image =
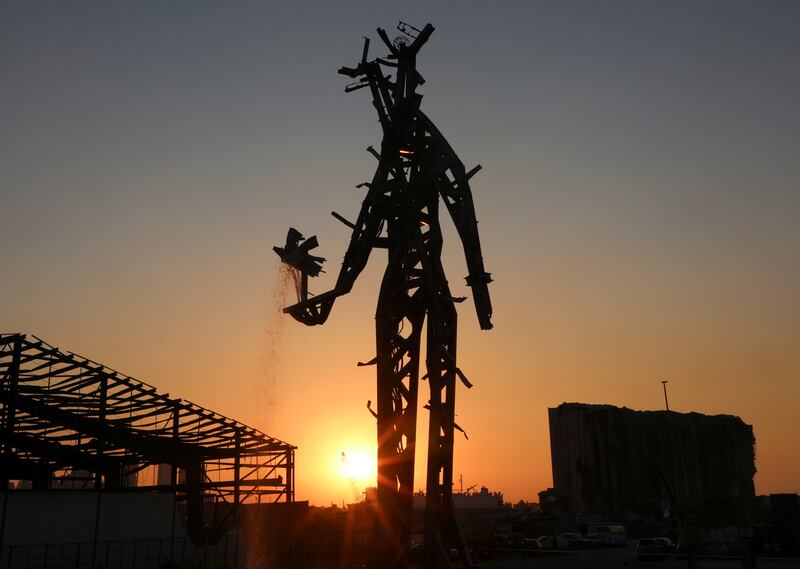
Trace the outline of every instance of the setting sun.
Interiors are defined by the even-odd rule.
[[[374,483],[376,476],[376,458],[374,454],[369,453],[362,449],[350,449],[342,452],[341,457],[341,469],[342,475],[346,478],[351,478],[358,482],[365,483]]]

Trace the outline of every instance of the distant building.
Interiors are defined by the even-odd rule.
[[[658,411],[638,411],[606,405],[566,403],[549,410],[549,419],[554,490],[559,504],[574,513],[597,513],[634,512],[662,517],[689,517],[711,522],[742,520],[746,515],[748,505],[754,498],[754,437],[752,428],[736,416]]]
[[[800,555],[800,494],[769,494],[772,528],[772,537],[778,551],[784,554]]]
[[[548,488],[538,493],[540,511],[550,514],[554,513],[562,509],[559,498],[554,488]]]
[[[775,493],[769,495],[773,524],[783,526],[800,526],[800,495],[788,493]]]
[[[493,510],[504,508],[504,498],[502,492],[491,492],[487,487],[482,486],[478,492],[454,492],[452,495],[454,508],[458,511]],[[425,509],[425,493],[421,491],[413,494],[413,510],[421,511]],[[365,489],[365,502],[377,503],[377,488],[371,487]]]
[[[479,492],[454,492],[452,496],[454,506],[457,511],[472,510],[487,510],[500,508],[504,507],[504,498],[502,492],[491,492],[487,487],[482,486]]]

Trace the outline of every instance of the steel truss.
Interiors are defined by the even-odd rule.
[[[407,553],[410,540],[421,333],[427,315],[426,375],[430,388],[428,462],[427,466],[425,531],[426,567],[449,567],[451,548],[459,550],[458,563],[466,568],[472,564],[455,519],[452,500],[454,430],[462,430],[455,422],[456,378],[471,386],[456,364],[457,303],[465,299],[452,297],[441,261],[442,236],[439,218],[439,198],[443,200],[462,241],[469,272],[466,282],[471,289],[481,329],[490,329],[492,309],[487,286],[492,277],[484,269],[469,179],[480,169],[480,165],[468,172],[449,144],[419,107],[422,96],[415,91],[424,81],[416,69],[416,55],[435,29],[429,23],[422,31],[401,22],[402,36],[391,43],[384,29],[377,32],[391,54],[368,62],[369,39],[365,39],[362,60],[355,68],[340,68],[340,73],[358,80],[345,88],[347,92],[368,87],[383,130],[381,152],[367,148],[379,161],[372,182],[361,184],[368,189],[355,224],[334,212],[334,216],[352,229],[352,236],[334,289],[316,296],[308,294],[308,275],[317,276],[324,260],[308,253],[318,245],[315,237],[304,239],[297,230],[290,230],[286,246],[274,248],[284,261],[299,271],[299,303],[284,309],[302,324],[317,325],[325,322],[336,298],[349,292],[374,248],[388,249],[388,265],[382,281],[376,315],[376,358],[368,363],[377,365],[378,486],[378,520],[371,542],[368,565],[373,568],[402,568],[408,565]],[[395,81],[383,73],[384,66],[396,70]]]
[[[189,533],[193,539],[208,539],[235,520],[239,503],[294,501],[294,446],[183,399],[174,399],[154,387],[88,359],[51,346],[36,337],[19,334],[0,334],[0,435],[3,449],[0,458],[0,482],[7,493],[13,480],[33,489],[83,488],[98,491],[174,491],[178,501],[185,501]],[[160,468],[169,473],[169,479],[159,481],[155,472]],[[145,469],[149,469],[150,480],[144,480]]]

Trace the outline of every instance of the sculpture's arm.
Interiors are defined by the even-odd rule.
[[[463,245],[469,274],[466,278],[467,285],[471,287],[476,311],[481,329],[491,329],[492,306],[488,289],[488,284],[492,281],[490,273],[485,271],[482,256],[477,224],[471,192],[466,174],[462,165],[461,168],[452,168],[455,180],[446,184],[440,182],[440,193],[447,208],[452,218]]]
[[[357,278],[367,264],[372,249],[376,247],[385,247],[385,238],[380,237],[384,218],[382,214],[384,197],[379,191],[373,189],[371,184],[367,184],[370,188],[363,202],[357,221],[352,224],[334,212],[334,216],[352,228],[350,243],[345,253],[341,268],[334,288],[319,295],[311,295],[307,289],[307,275],[311,273],[292,263],[292,266],[301,272],[303,280],[300,302],[283,309],[297,320],[307,325],[316,325],[323,324],[329,315],[335,299],[350,292]],[[276,251],[285,262],[288,257],[285,250],[276,247]],[[376,178],[381,174],[379,169]]]
[[[466,278],[467,285],[471,287],[477,316],[482,329],[491,329],[492,305],[487,285],[492,281],[490,273],[485,271],[483,261],[475,211],[469,181],[472,176],[480,170],[480,165],[466,172],[463,164],[433,123],[419,110],[418,117],[425,124],[425,128],[437,142],[432,149],[427,159],[426,167],[431,169],[435,176],[438,190],[452,218],[463,245],[469,274]]]

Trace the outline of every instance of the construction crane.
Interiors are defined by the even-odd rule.
[[[350,292],[374,248],[387,250],[388,258],[376,309],[376,356],[364,365],[377,365],[377,411],[368,406],[377,420],[378,459],[377,518],[370,540],[366,566],[372,569],[406,569],[411,529],[418,381],[427,379],[430,389],[429,402],[423,407],[429,411],[424,541],[426,569],[473,565],[456,520],[452,499],[454,431],[464,431],[455,422],[456,380],[471,388],[471,384],[456,364],[457,314],[455,304],[466,299],[452,296],[441,261],[442,237],[439,215],[440,199],[444,203],[463,245],[468,271],[466,283],[471,289],[480,329],[490,330],[492,310],[488,288],[491,277],[484,267],[469,180],[480,169],[479,165],[468,171],[434,123],[420,109],[421,96],[416,89],[425,82],[416,68],[416,57],[435,29],[430,23],[420,30],[402,22],[398,27],[400,35],[392,42],[383,28],[376,31],[389,53],[385,58],[368,59],[370,39],[365,37],[361,60],[355,67],[342,67],[338,72],[355,80],[344,88],[347,93],[367,87],[383,131],[380,153],[370,146],[367,150],[379,161],[371,182],[358,185],[367,191],[357,218],[353,223],[337,213],[331,213],[353,231],[334,288],[315,296],[308,291],[308,277],[320,274],[324,259],[310,254],[318,245],[316,237],[303,238],[301,232],[290,228],[285,246],[273,248],[280,258],[298,272],[298,302],[283,310],[307,326],[324,324],[337,298]],[[421,333],[426,319],[426,374],[419,376]],[[451,560],[451,550],[457,550],[458,558]],[[383,75],[386,67],[395,76]]]
[[[350,467],[348,462],[347,457],[343,450],[341,453],[341,460],[344,472],[346,476],[347,480],[353,499],[353,503],[357,503],[361,501],[361,495],[358,489],[353,476],[350,471]]]

